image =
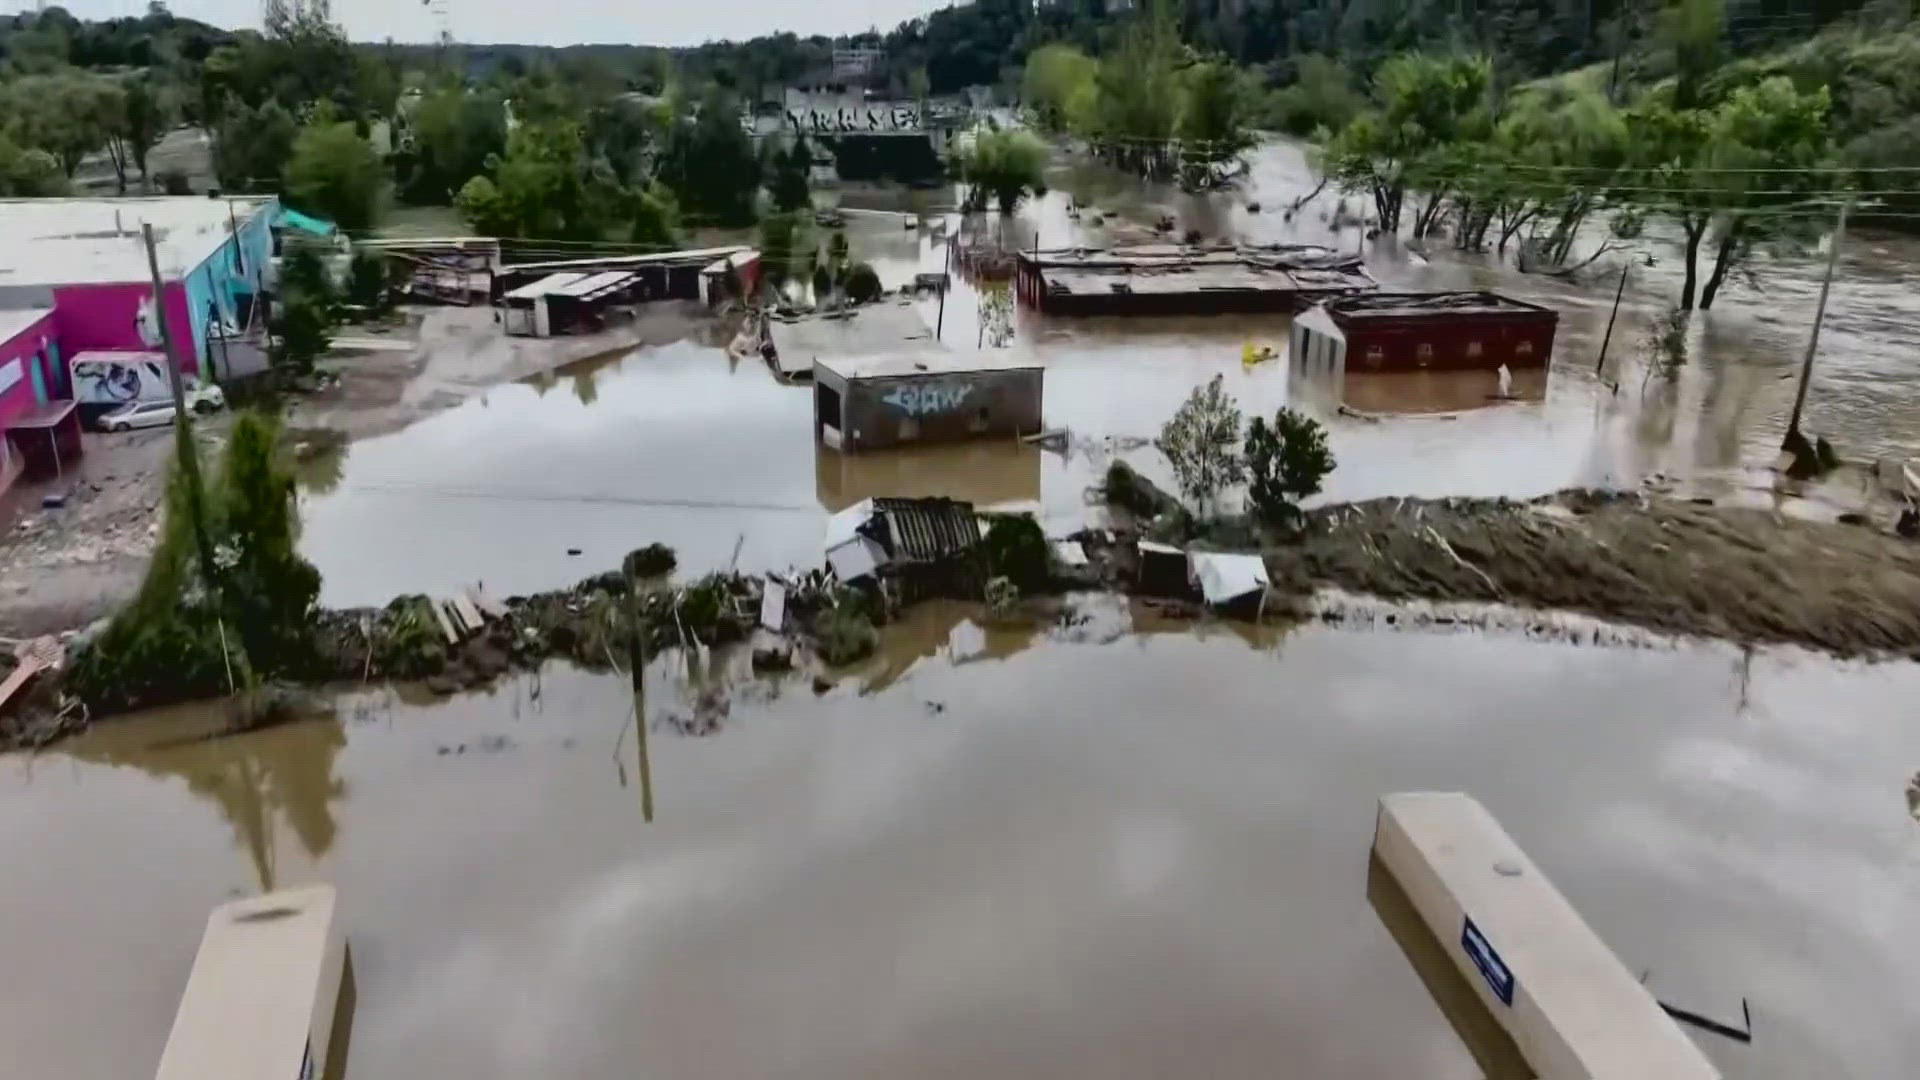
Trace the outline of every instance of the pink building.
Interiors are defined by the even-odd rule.
[[[53,395],[58,384],[57,324],[54,310],[47,307],[0,312],[0,493],[4,493],[22,473],[60,472],[80,452],[78,421],[72,402]]]

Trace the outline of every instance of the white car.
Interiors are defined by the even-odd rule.
[[[111,432],[121,432],[133,429],[171,424],[175,416],[174,404],[169,398],[156,401],[134,402],[107,414],[101,420],[102,429]],[[224,394],[218,386],[189,386],[184,393],[185,402],[195,413],[206,414],[214,412],[225,406]]]

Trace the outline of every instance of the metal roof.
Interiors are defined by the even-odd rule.
[[[1551,309],[1486,291],[1453,291],[1449,292],[1397,293],[1376,293],[1346,297],[1329,302],[1328,310],[1335,318],[1346,321],[1382,318],[1501,314],[1554,314]]]
[[[53,309],[48,307],[0,311],[0,342],[8,341],[30,329],[53,313]]]
[[[578,272],[556,272],[537,280],[518,287],[505,293],[503,299],[530,299],[557,292],[563,287],[586,279],[588,275]]]
[[[1042,370],[1044,365],[1032,360],[985,352],[969,353],[925,350],[913,353],[824,358],[815,359],[815,367],[847,380],[897,378],[945,374],[1019,370]]]
[[[876,516],[886,524],[893,554],[896,559],[927,560],[939,559],[965,553],[977,546],[981,538],[980,524],[971,503],[942,498],[875,498],[873,502]]]
[[[604,294],[615,291],[638,278],[639,274],[629,271],[615,270],[589,275],[567,284],[548,290],[548,294],[584,300],[597,299]]]

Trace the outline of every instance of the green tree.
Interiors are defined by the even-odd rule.
[[[1449,193],[1458,165],[1457,148],[1485,137],[1491,123],[1492,66],[1485,58],[1470,56],[1439,57],[1407,52],[1389,59],[1374,76],[1373,106],[1356,117],[1327,144],[1321,157],[1322,167],[1344,191],[1366,194],[1373,199],[1378,226],[1388,234],[1399,231],[1406,193],[1414,180],[1423,180],[1430,200],[1416,222],[1415,235],[1425,233]]]
[[[1240,155],[1254,144],[1248,126],[1248,101],[1242,90],[1240,73],[1228,63],[1215,61],[1193,64],[1183,74],[1183,93],[1178,133],[1182,142],[1181,170],[1183,183],[1190,188],[1212,188],[1242,170]]]
[[[1272,93],[1266,103],[1268,121],[1279,129],[1297,136],[1310,136],[1322,129],[1330,133],[1342,130],[1367,105],[1367,100],[1355,87],[1353,73],[1337,58],[1307,52],[1293,59],[1294,77],[1290,84]]]
[[[104,147],[119,122],[119,113],[124,104],[124,93],[114,81],[73,70],[54,74],[30,75],[15,80],[5,87],[9,136],[22,145],[46,151],[58,161],[64,175],[70,179],[84,157]]]
[[[124,165],[130,163],[139,170],[143,184],[150,180],[147,162],[150,151],[173,124],[179,114],[172,91],[149,72],[130,77],[125,84],[124,105],[119,115],[119,124],[111,136],[116,144],[115,159]]]
[[[1044,170],[1047,158],[1046,146],[1030,133],[1022,130],[978,132],[959,155],[959,178],[969,187],[964,204],[969,211],[984,210],[991,202],[1003,214],[1010,214],[1029,193],[1037,196],[1045,194]]]
[[[255,186],[278,182],[300,130],[291,114],[276,101],[268,101],[256,108],[235,102],[230,104],[216,131],[213,146],[214,171],[223,188],[230,190],[253,190]]]
[[[495,93],[450,86],[421,95],[408,111],[405,125],[410,137],[410,147],[403,153],[398,176],[405,199],[418,204],[442,205],[450,201],[455,191],[469,179],[486,171],[489,157],[504,152],[507,142],[505,102]]]
[[[1038,48],[1028,56],[1023,81],[1023,99],[1038,125],[1050,131],[1066,131],[1075,118],[1075,103],[1094,93],[1094,84],[1099,65],[1096,61],[1070,45],[1056,43]]]
[[[62,194],[66,189],[66,179],[59,161],[51,154],[38,148],[23,148],[0,132],[0,197],[39,197]]]
[[[632,197],[633,207],[631,241],[658,250],[666,250],[681,246],[682,240],[678,228],[678,210],[670,191],[656,183],[634,192]]]
[[[346,290],[347,300],[356,305],[381,314],[393,307],[387,258],[381,251],[365,250],[355,254],[350,266]]]
[[[675,194],[682,211],[699,223],[741,228],[755,221],[755,196],[760,186],[761,170],[752,143],[740,124],[734,102],[724,90],[716,87],[701,103],[695,118],[677,120],[666,140],[657,175]]]
[[[297,524],[293,479],[277,457],[278,427],[270,418],[250,409],[238,415],[230,435],[219,489],[220,537],[215,556],[221,567],[220,590],[225,617],[242,645],[251,669],[262,673],[297,669],[310,658],[312,617],[320,587],[320,574],[296,552]]]
[[[306,125],[295,139],[290,159],[284,168],[288,198],[296,207],[332,221],[342,229],[354,231],[370,228],[379,217],[387,186],[387,173],[379,157],[368,142],[357,134],[353,124],[345,122]]]
[[[1718,225],[1714,262],[1701,294],[1700,307],[1710,309],[1729,272],[1744,264],[1757,243],[1769,240],[1807,239],[1824,224],[1825,207],[1814,206],[1816,192],[1831,185],[1835,151],[1828,119],[1830,100],[1826,87],[1803,93],[1786,77],[1776,77],[1736,90],[1714,111],[1707,157],[1717,177]]]
[[[1299,501],[1318,493],[1324,479],[1336,465],[1321,425],[1309,416],[1284,407],[1278,410],[1271,424],[1256,415],[1247,430],[1245,450],[1249,482],[1248,505],[1253,514],[1263,522],[1278,527],[1294,527],[1300,519]]]
[[[1246,478],[1246,467],[1240,451],[1242,414],[1224,388],[1223,376],[1217,375],[1204,386],[1196,387],[1170,420],[1163,427],[1154,445],[1169,461],[1181,490],[1193,500],[1197,511],[1204,516],[1210,513],[1221,490]]]
[[[588,158],[578,124],[558,122],[522,123],[510,136],[506,155],[493,161],[492,177],[474,177],[456,195],[455,206],[474,229],[485,234],[513,238],[604,240],[612,229],[627,219],[625,196],[603,163],[597,165]]]
[[[808,175],[811,165],[811,154],[804,136],[797,138],[789,152],[774,154],[776,163],[770,191],[775,209],[784,212],[809,208],[811,204]]]
[[[270,358],[274,367],[288,376],[300,376],[311,372],[316,360],[325,354],[331,344],[331,322],[326,305],[322,300],[304,293],[291,293],[279,307],[273,326],[274,345]]]

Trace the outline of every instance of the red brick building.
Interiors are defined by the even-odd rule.
[[[1506,364],[1511,370],[1547,366],[1559,315],[1551,309],[1486,292],[1452,292],[1444,293],[1367,293],[1331,299],[1296,318],[1291,336],[1294,362],[1310,369],[1322,368],[1348,371],[1491,370]]]

